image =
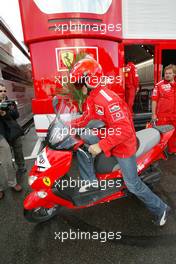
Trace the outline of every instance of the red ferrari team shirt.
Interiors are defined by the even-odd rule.
[[[126,89],[132,89],[132,87],[134,91],[136,91],[139,85],[139,77],[137,71],[137,69],[133,63],[128,63],[125,68],[125,83]]]
[[[106,137],[100,139],[99,145],[107,157],[113,155],[122,158],[127,158],[135,154],[136,150],[136,135],[131,114],[126,103],[115,93],[107,88],[100,86],[92,90],[86,101],[87,106],[85,111],[81,117],[77,119],[72,121],[71,125],[76,128],[85,127],[89,121],[95,119],[101,120],[105,123],[107,134],[106,132]]]
[[[155,85],[152,95],[152,100],[157,102],[157,105],[156,114],[158,118],[162,118],[162,117],[174,119],[176,118],[176,82],[173,82],[171,83],[165,80],[163,80],[161,81]]]

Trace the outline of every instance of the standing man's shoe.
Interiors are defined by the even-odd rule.
[[[5,195],[3,191],[0,191],[0,200],[4,198],[4,194]]]
[[[168,215],[171,210],[171,208],[169,207],[167,207],[161,216],[157,217],[157,218],[154,222],[155,225],[160,226],[164,226],[166,223],[168,216]]]
[[[17,184],[13,187],[12,186],[13,190],[16,190],[14,191],[18,192],[22,191],[22,189],[21,185]]]

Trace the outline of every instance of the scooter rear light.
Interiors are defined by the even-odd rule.
[[[37,196],[38,194],[39,198],[43,198],[42,199],[46,197],[47,196],[47,192],[43,191],[39,191],[38,193],[37,191]]]
[[[28,184],[31,186],[37,179],[39,177],[35,176],[29,176],[28,180]]]

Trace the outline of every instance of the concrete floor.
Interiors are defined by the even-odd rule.
[[[171,264],[176,263],[176,170],[176,157],[171,157],[166,161],[159,162],[163,171],[161,181],[155,190],[157,194],[171,206],[173,210],[165,227],[161,228],[155,227],[152,223],[152,217],[142,203],[134,197],[130,197],[123,199],[77,211],[70,211],[63,209],[60,215],[45,223],[36,225],[26,221],[23,216],[23,200],[29,190],[27,183],[27,173],[21,181],[24,189],[22,193],[15,193],[11,190],[7,190],[4,199],[0,201],[0,264],[40,264],[49,263],[54,264],[58,263],[65,264],[90,264],[94,263],[99,264],[146,264],[150,263],[155,264]],[[70,230],[77,232],[99,232],[122,232],[122,240],[110,240],[104,243],[99,240],[68,240],[62,243],[59,239],[55,239],[55,234],[61,232],[70,232]],[[34,146],[37,139],[33,127],[24,139],[24,150],[25,156],[29,156]],[[27,166],[28,170],[32,167],[33,161],[27,160]]]

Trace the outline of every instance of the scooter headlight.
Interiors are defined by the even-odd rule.
[[[37,191],[37,195],[40,197],[38,198],[45,198],[47,196],[47,192],[43,191],[39,191],[38,193]]]
[[[28,180],[28,184],[31,186],[35,181],[38,177],[36,176],[29,176]]]

